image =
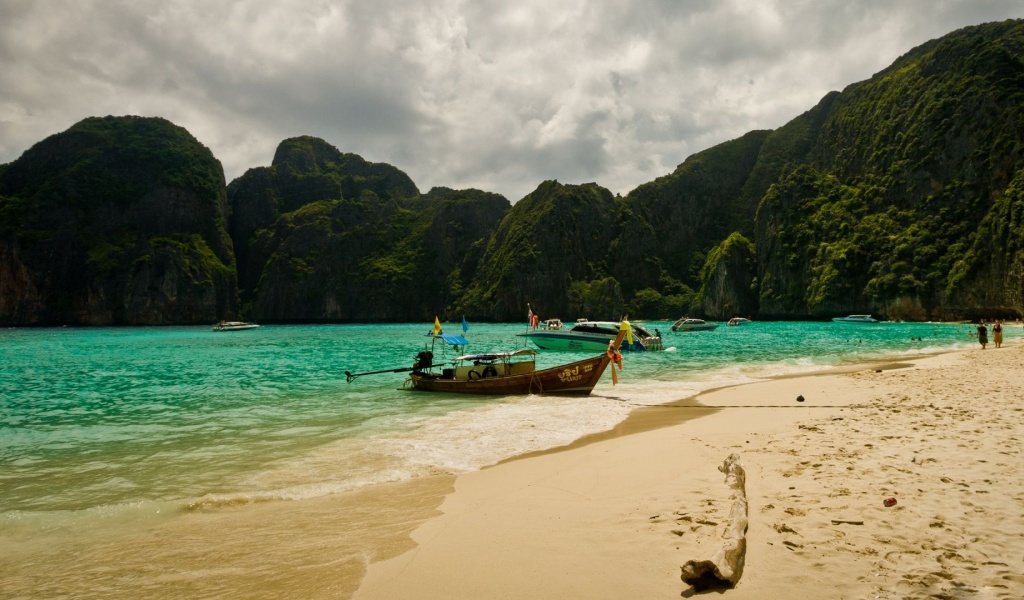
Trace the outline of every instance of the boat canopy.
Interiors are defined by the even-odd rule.
[[[498,352],[490,353],[459,356],[453,359],[455,361],[486,361],[511,358],[521,356],[533,356],[539,353],[531,349],[521,349],[516,351]]]
[[[454,345],[464,346],[469,344],[468,340],[464,337],[460,335],[442,334],[435,335],[432,333],[428,333],[427,336],[432,337],[436,339],[440,339],[450,345],[456,346]]]

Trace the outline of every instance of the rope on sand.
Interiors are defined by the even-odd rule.
[[[723,533],[724,543],[709,560],[689,560],[681,568],[681,578],[683,582],[691,585],[698,591],[710,588],[734,587],[742,574],[745,558],[746,542],[745,535],[748,523],[745,489],[745,471],[739,463],[739,455],[731,454],[718,469],[726,475],[726,483],[731,489],[732,504],[729,517],[729,522]]]
[[[820,409],[855,408],[861,407],[864,405],[850,405],[840,406],[818,405],[676,405],[654,404],[644,404],[632,403],[631,406],[643,407],[673,409],[709,409],[732,408],[778,408],[801,409],[816,408]]]

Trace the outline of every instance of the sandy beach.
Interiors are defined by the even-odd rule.
[[[719,466],[733,453],[746,473],[745,493],[748,505],[745,564],[737,586],[719,594],[728,598],[1024,598],[1024,461],[1020,460],[1024,427],[1024,345],[988,347],[917,359],[910,363],[861,366],[839,372],[767,381],[704,393],[695,399],[638,411],[615,431],[566,449],[514,460],[460,477],[439,508],[441,513],[412,532],[414,548],[391,559],[371,564],[356,599],[678,598],[702,595],[680,580],[680,566],[690,559],[709,559],[722,545],[732,501]]]

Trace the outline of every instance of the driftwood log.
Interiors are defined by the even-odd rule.
[[[723,544],[709,560],[688,560],[681,568],[681,577],[682,581],[693,586],[698,591],[711,588],[726,588],[735,586],[741,576],[745,560],[746,540],[745,536],[748,524],[747,502],[745,492],[745,473],[736,454],[731,454],[718,469],[726,475],[726,483],[730,489],[731,506],[729,520],[723,533]]]

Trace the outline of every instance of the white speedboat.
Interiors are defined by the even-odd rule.
[[[568,330],[545,330],[539,329],[516,334],[519,337],[525,337],[543,350],[600,352],[606,350],[609,342],[614,340],[618,334],[620,326],[619,322],[610,322],[579,320]],[[620,349],[624,351],[659,351],[664,349],[659,332],[653,334],[639,325],[631,325],[633,344],[623,341]]]
[[[878,321],[869,315],[849,315],[845,317],[839,317],[833,318],[833,322],[842,323],[864,324],[877,323]]]
[[[213,326],[212,331],[216,332],[239,331],[259,328],[260,325],[250,322],[228,321],[222,321]]]
[[[709,323],[702,319],[683,317],[673,323],[671,327],[672,331],[680,332],[701,331],[705,331],[714,330],[719,325],[716,323]]]
[[[752,321],[749,318],[735,317],[726,322],[728,326],[737,326],[749,323]]]

